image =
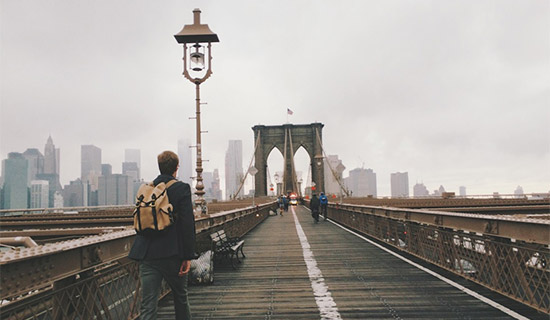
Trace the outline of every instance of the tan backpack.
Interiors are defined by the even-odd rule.
[[[166,190],[178,180],[173,179],[167,183],[162,182],[155,186],[154,183],[142,184],[138,190],[136,197],[136,205],[133,213],[134,217],[134,228],[138,234],[148,232],[159,232],[165,229],[174,223],[175,219],[173,212],[173,206],[170,204]]]

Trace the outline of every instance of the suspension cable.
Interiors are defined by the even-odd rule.
[[[336,174],[329,161],[326,161],[332,174],[334,178],[338,183],[341,189],[348,197],[350,196],[349,192],[345,187],[341,181],[341,180]],[[317,128],[315,128],[316,135],[318,142],[320,146],[325,159],[328,159],[325,151],[322,144],[319,133]]]
[[[242,188],[249,172],[248,173],[249,170],[252,166],[252,162],[254,159],[259,143],[261,132],[262,131],[258,131],[258,135],[256,140],[255,145],[254,151],[248,167],[242,179],[239,187],[237,191],[234,195],[235,198],[238,195]]]

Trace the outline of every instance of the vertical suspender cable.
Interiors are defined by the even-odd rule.
[[[242,179],[239,187],[237,191],[234,195],[235,197],[238,195],[242,188],[247,177],[249,169],[252,167],[252,161],[254,160],[255,156],[259,143],[260,139],[261,131],[258,131],[258,136],[255,142],[255,146],[253,154],[248,167]]]

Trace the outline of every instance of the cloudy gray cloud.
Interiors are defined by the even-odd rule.
[[[2,0],[0,14],[0,103],[0,158],[5,158],[8,152],[34,147],[42,149],[50,133],[62,154],[62,182],[66,183],[80,175],[80,144],[93,144],[103,149],[103,162],[112,164],[115,171],[120,171],[124,148],[141,148],[144,177],[151,180],[155,174],[155,155],[165,149],[175,149],[178,138],[188,137],[194,140],[194,122],[187,119],[194,114],[194,86],[181,76],[181,49],[172,36],[192,20],[192,9],[201,7],[203,19],[221,38],[214,46],[214,75],[200,87],[203,100],[209,104],[203,107],[203,128],[210,132],[203,137],[206,170],[222,169],[228,139],[243,139],[245,166],[250,159],[254,144],[251,127],[257,124],[277,125],[286,122],[286,107],[293,109],[292,123],[324,122],[324,142],[327,153],[339,155],[347,169],[364,166],[378,172],[379,194],[389,195],[389,173],[408,170],[410,182],[423,181],[431,191],[442,185],[454,192],[463,184],[471,194],[510,193],[520,184],[526,192],[547,192],[550,188],[550,107],[550,4],[546,1],[308,1],[166,1],[161,4],[150,1],[16,1]],[[307,155],[298,154],[299,169],[307,173]],[[283,166],[272,155],[269,169],[273,173]]]

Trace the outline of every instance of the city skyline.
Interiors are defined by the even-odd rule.
[[[103,0],[73,4],[59,0],[1,1],[0,92],[0,158],[5,159],[9,152],[41,147],[50,133],[61,152],[61,177],[64,183],[78,176],[80,145],[93,144],[103,149],[103,163],[112,163],[114,172],[120,172],[125,149],[141,149],[143,179],[152,179],[156,173],[156,155],[166,149],[176,151],[178,138],[194,139],[195,87],[182,77],[182,49],[172,36],[192,21],[192,10],[197,7],[202,11],[201,19],[219,36],[220,42],[212,45],[214,74],[201,86],[202,118],[202,149],[205,171],[223,170],[227,139],[242,140],[245,165],[254,149],[253,125],[323,122],[323,143],[327,154],[338,154],[346,167],[345,176],[355,168],[372,168],[377,172],[379,196],[390,195],[389,175],[393,172],[409,172],[410,181],[422,180],[430,191],[443,184],[449,191],[458,191],[459,186],[467,186],[469,194],[512,193],[519,183],[526,193],[550,191],[550,107],[550,72],[549,1],[421,1],[341,1],[256,3],[250,0],[240,0],[229,3],[210,1],[167,1],[159,4],[122,0],[116,3]],[[297,170],[307,172],[307,160],[302,151],[297,157]],[[162,125],[151,125],[151,119],[163,119]],[[80,34],[87,34],[87,41],[80,40]]]
[[[99,186],[99,178],[105,174],[100,174],[103,169],[103,166],[109,166],[109,175],[124,175],[125,165],[129,165],[129,173],[126,174],[135,179],[141,170],[138,166],[137,168],[131,166],[135,163],[141,162],[141,149],[124,149],[123,155],[120,165],[120,170],[112,170],[113,164],[103,162],[102,157],[103,153],[101,148],[92,144],[90,145],[80,145],[81,153],[79,161],[81,164],[81,177],[64,178],[67,180],[59,179],[62,188],[69,186],[77,179],[81,179],[85,182],[87,178],[83,178],[84,171],[90,171],[90,162],[98,162],[102,168],[99,175],[95,174],[93,175],[96,180],[89,181],[92,192],[94,189],[94,182]],[[348,189],[348,191],[353,191],[352,196],[365,196],[370,195],[382,197],[392,196],[393,197],[401,197],[396,194],[377,194],[378,182],[376,176],[376,171],[370,168],[353,168],[348,170],[346,175],[343,174],[345,166],[345,162],[336,155],[328,155],[328,159],[332,161],[337,161],[334,163],[342,166],[338,172],[342,173],[340,177],[342,182]],[[34,159],[40,156],[44,158],[44,157],[38,148],[28,148],[23,152],[14,151],[13,153],[22,153],[29,162],[29,166],[28,170],[30,176],[32,168],[31,161],[39,163],[41,161]],[[518,187],[523,191],[523,189],[521,182],[515,184],[514,190],[493,190],[492,192],[481,194],[468,193],[467,196],[476,195],[491,195],[495,192],[501,194],[517,194]],[[441,192],[437,189],[442,187],[443,183],[434,183],[436,184],[426,186],[428,194],[423,194],[423,196],[439,196]],[[50,134],[44,147],[45,152],[49,149],[55,149],[57,162],[60,160],[61,148],[55,148],[51,135]],[[360,182],[356,179],[362,179],[364,178],[354,177],[354,172],[362,172],[365,171],[368,176],[372,175],[372,178],[367,178],[370,182],[366,181]],[[188,143],[190,142],[180,139],[178,141],[178,151],[189,150]],[[407,182],[405,184],[410,196],[414,196],[415,188],[419,184],[418,182],[414,185]],[[220,190],[224,191],[224,197],[226,194],[226,179],[220,177],[218,181]],[[457,195],[461,195],[461,188],[466,188],[460,184],[459,186],[449,188],[448,192],[453,192]],[[242,192],[247,194],[252,184],[250,177],[246,180]],[[330,181],[326,175],[331,175],[328,164],[325,171],[325,180]],[[83,159],[83,154],[91,154],[95,160],[89,159]],[[218,168],[216,168],[211,171],[205,171],[205,174],[212,175],[216,171],[220,172]],[[231,143],[235,144],[236,140],[228,140],[230,147],[226,152],[226,157],[231,148]],[[269,158],[275,158],[273,155],[277,156],[277,152],[275,148]],[[542,193],[548,191],[527,191],[524,193]],[[391,186],[391,179],[394,174],[401,174],[398,172],[396,173],[391,173],[388,179]],[[366,183],[371,186],[365,186],[365,185],[358,187],[357,183]],[[271,179],[273,182],[274,175],[277,171],[271,171]],[[241,157],[241,164],[245,166],[245,157]],[[148,181],[152,180],[159,172],[155,172],[151,177]],[[212,187],[210,184],[205,184],[205,189],[208,189]],[[308,186],[306,181],[301,188],[305,188]],[[281,155],[280,164],[281,169],[283,164]],[[63,172],[62,167],[60,171],[59,164],[56,170]],[[330,189],[329,193],[338,193]],[[3,176],[0,176],[0,181],[3,181]],[[190,153],[185,156],[191,158]],[[1,159],[2,163],[8,159]],[[134,160],[131,162],[127,162],[127,160]],[[30,179],[29,181],[29,187],[31,186]],[[194,187],[192,180],[191,182],[192,187]],[[408,176],[408,171],[404,173]],[[424,186],[424,182],[419,183]],[[41,160],[44,164],[44,159]],[[362,191],[356,192],[359,190],[364,190]],[[327,184],[326,188],[329,188]],[[225,170],[223,172],[225,175]]]

